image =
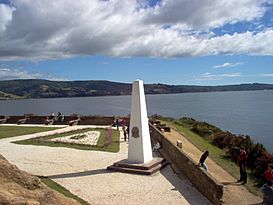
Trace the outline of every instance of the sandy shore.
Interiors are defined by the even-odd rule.
[[[16,165],[21,169],[35,175],[39,175],[48,176],[75,194],[94,205],[122,204],[123,205],[131,204],[142,205],[180,204],[184,205],[192,204],[196,205],[205,204],[211,204],[208,200],[194,188],[188,180],[182,177],[178,177],[168,165],[156,174],[152,176],[144,176],[107,171],[106,167],[119,160],[127,158],[128,144],[121,139],[121,148],[118,153],[114,153],[94,151],[87,151],[65,148],[57,148],[41,146],[23,145],[14,144],[10,142],[54,133],[68,131],[72,129],[78,129],[91,126],[74,126],[72,127],[66,127],[59,130],[48,131],[41,134],[35,134],[3,139],[0,140],[0,153],[11,162]]]

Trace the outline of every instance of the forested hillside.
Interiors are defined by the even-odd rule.
[[[126,83],[122,83],[106,81],[96,81],[92,80],[88,81],[54,81],[34,79],[30,79],[26,80],[14,80],[0,81],[0,91],[2,99],[30,98],[43,98],[66,97],[76,97],[95,96],[118,95],[131,95],[131,90],[132,84]],[[273,90],[273,84],[261,84],[255,83],[253,84],[225,85],[223,86],[205,86],[183,85],[150,84],[145,84],[145,94],[167,94],[174,93],[197,92],[206,92],[229,91],[257,90]]]

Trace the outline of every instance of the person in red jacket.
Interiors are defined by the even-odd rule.
[[[268,165],[267,168],[264,173],[264,178],[266,182],[268,181],[272,181],[273,183],[273,173],[272,166]]]
[[[246,167],[247,155],[246,151],[244,147],[241,147],[240,150],[240,155],[239,153],[238,157],[240,172],[240,179],[236,182],[242,182],[242,184],[248,183],[247,182],[247,176]]]

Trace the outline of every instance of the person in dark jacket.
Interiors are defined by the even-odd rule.
[[[268,182],[264,185],[263,186],[261,189],[261,190],[263,193],[263,200],[262,204],[267,205],[272,205],[273,203],[273,190],[272,181],[266,181]]]
[[[118,130],[119,130],[120,122],[119,118],[118,117],[115,121],[115,125],[117,129]]]
[[[248,183],[247,182],[247,176],[246,167],[247,155],[246,151],[244,147],[241,147],[240,150],[240,155],[239,153],[238,157],[240,172],[240,179],[236,182],[242,182],[242,184]]]
[[[204,163],[206,159],[209,155],[209,151],[206,150],[201,156],[199,161],[198,166],[204,168],[207,172],[208,170],[208,168],[206,164]]]
[[[124,137],[124,141],[128,140],[127,139],[127,129],[125,125],[123,125],[122,128],[123,133]]]

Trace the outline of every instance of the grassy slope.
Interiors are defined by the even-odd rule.
[[[202,151],[209,150],[210,152],[210,158],[214,161],[220,166],[224,169],[230,174],[237,179],[239,178],[239,169],[238,165],[229,159],[225,157],[225,150],[223,150],[211,144],[205,139],[194,133],[187,128],[182,126],[183,125],[178,124],[173,121],[163,121],[163,123],[165,123],[169,126],[184,134],[185,137],[193,143],[196,147]],[[250,172],[248,172],[248,183],[244,185],[250,192],[256,195],[261,196],[263,196],[262,195],[259,189],[256,185],[255,179],[254,178]]]
[[[77,201],[81,204],[84,205],[90,205],[90,204],[77,196],[73,194],[68,190],[62,186],[50,179],[46,177],[40,177],[41,181],[45,184],[52,189],[53,189],[58,192],[63,194],[64,196],[75,199]]]

